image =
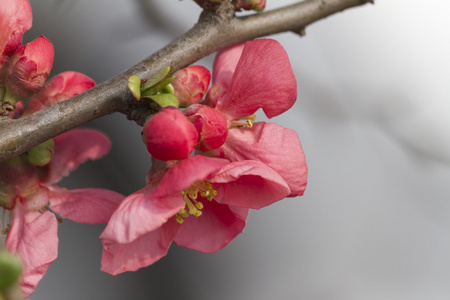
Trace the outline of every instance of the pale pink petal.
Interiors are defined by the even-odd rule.
[[[165,256],[174,237],[180,225],[174,219],[170,219],[167,223],[157,229],[142,236],[130,243],[122,244],[105,239],[103,241],[103,249],[101,265],[101,271],[114,275],[127,271],[134,271],[152,264],[164,256]]]
[[[185,218],[174,240],[177,245],[189,248],[200,252],[211,253],[219,251],[229,244],[236,236],[242,232],[245,227],[249,209],[240,207],[231,207],[227,205],[218,203],[214,200],[210,202],[202,197],[202,202],[204,206],[202,210],[202,215],[198,217],[190,216]]]
[[[48,187],[49,191],[48,201],[50,201],[50,208],[62,217],[67,218],[75,222],[90,224],[107,223],[111,217],[111,216],[120,203],[125,197],[122,195],[116,192],[104,189],[90,188],[67,190],[55,185],[53,185]]]
[[[290,196],[298,196],[303,195],[306,187],[308,170],[303,150],[296,131],[288,129],[273,123],[256,122],[252,128],[243,128],[230,130],[226,142],[217,153],[221,152],[220,155],[232,161],[247,160],[256,160],[260,161],[276,171],[288,184],[291,190]]]
[[[54,183],[60,180],[62,176],[66,176],[71,171],[77,168],[79,164],[83,163],[88,159],[97,159],[103,157],[111,149],[111,144],[108,138],[102,133],[96,130],[90,129],[73,129],[54,138],[55,146],[55,153],[49,165],[49,174],[45,181],[48,183]]]
[[[160,198],[166,196],[180,193],[189,187],[198,180],[206,180],[210,174],[220,169],[228,163],[228,161],[223,159],[206,157],[207,156],[193,155],[181,161],[171,169],[164,175],[155,192],[155,196]]]
[[[49,106],[68,99],[95,86],[95,82],[92,79],[85,75],[77,72],[68,71],[59,74],[47,81],[42,89],[38,93],[33,95],[27,103],[25,110],[22,116],[27,116],[34,112]]]
[[[161,227],[182,208],[184,207],[185,203],[182,198],[181,193],[160,198],[154,196],[154,188],[149,186],[136,192],[125,198],[113,214],[107,226],[99,238],[124,244],[132,242],[142,236]]]
[[[220,99],[215,108],[228,115],[233,119],[238,119],[252,114],[260,108],[262,108],[267,117],[271,118],[280,114],[292,107],[296,100],[297,96],[297,83],[288,58],[287,54],[283,48],[277,41],[269,39],[261,39],[247,42],[246,42],[240,59],[237,65],[229,87],[227,95]]]
[[[286,197],[290,194],[290,190],[287,184],[279,174],[269,167],[259,161],[247,160],[230,163],[220,170],[214,177],[209,180],[213,184],[213,188],[217,190],[217,195],[215,198],[219,203],[242,207],[257,209],[267,206]]]
[[[212,80],[213,84],[218,84],[227,90],[230,86],[231,81],[237,65],[241,56],[245,43],[241,43],[223,49],[217,52],[214,63],[213,68]]]
[[[50,264],[56,259],[58,252],[58,240],[57,233],[58,223],[54,214],[48,211],[41,213],[37,211],[26,211],[18,202],[12,213],[12,225],[6,239],[6,246],[10,251],[19,255],[22,261],[24,268],[24,274],[20,282],[22,292],[27,297],[34,291],[37,285],[46,272]]]

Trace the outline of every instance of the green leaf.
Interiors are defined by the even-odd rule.
[[[138,75],[133,75],[129,77],[128,82],[128,87],[131,92],[136,99],[139,100],[141,96],[141,80]]]
[[[51,160],[53,156],[54,152],[54,143],[53,139],[51,139],[29,150],[27,158],[30,163],[36,166],[44,166],[48,164]]]
[[[146,90],[155,85],[164,79],[173,71],[173,67],[171,66],[167,66],[165,67],[152,77],[142,86],[142,90]]]
[[[149,96],[148,97],[157,103],[162,107],[172,106],[177,107],[179,107],[179,102],[176,96],[172,94],[158,94]]]
[[[155,85],[143,91],[142,96],[149,96],[154,95],[161,91],[162,90],[169,84],[173,81],[175,77],[173,75],[169,75],[171,76],[168,76],[159,82]]]

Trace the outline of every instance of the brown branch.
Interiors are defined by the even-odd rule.
[[[149,78],[165,66],[170,65],[177,70],[193,63],[201,58],[210,54],[221,48],[240,42],[277,33],[290,31],[302,34],[306,26],[337,12],[374,1],[368,0],[308,0],[299,3],[274,10],[241,18],[234,18],[234,8],[228,1],[224,2],[216,12],[204,11],[193,28],[177,39],[141,62],[115,77],[93,88],[70,99],[44,109],[24,118],[12,120],[5,117],[0,118],[0,161],[13,157],[26,151],[36,145],[82,124],[100,117],[117,112],[123,113],[141,125],[149,111],[145,106],[134,103],[126,84],[128,77],[135,74],[142,78]]]

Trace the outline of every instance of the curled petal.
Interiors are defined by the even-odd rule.
[[[120,203],[125,197],[122,195],[116,192],[104,189],[90,188],[67,190],[54,185],[49,187],[49,191],[50,208],[62,217],[67,218],[75,222],[90,224],[107,223],[113,213]]]
[[[96,130],[90,129],[73,129],[54,138],[55,146],[55,153],[49,165],[49,173],[45,181],[48,183],[54,183],[60,180],[61,176],[66,176],[71,171],[77,168],[79,164],[83,163],[88,159],[97,159],[102,157],[110,151],[111,144],[108,138],[102,133]]]
[[[26,108],[22,116],[26,116],[46,107],[68,99],[95,86],[95,82],[92,79],[85,75],[77,72],[69,71],[59,74],[46,82],[43,88],[28,101]]]
[[[202,215],[197,218],[192,216],[185,218],[174,240],[177,245],[189,248],[198,251],[208,253],[213,253],[222,249],[230,243],[236,236],[242,232],[245,226],[249,208],[235,207],[204,199],[203,204]]]
[[[257,209],[267,206],[286,197],[290,194],[290,190],[286,182],[279,174],[269,167],[259,161],[245,160],[230,163],[220,170],[210,181],[217,192],[215,199],[219,203],[242,207]]]
[[[223,49],[218,52],[215,58],[213,69],[212,80],[213,84],[218,84],[224,88],[229,90],[232,79],[234,73],[237,65],[241,57],[243,49],[244,49],[245,43],[241,43]]]
[[[247,42],[246,42],[239,61],[235,69],[229,86],[227,95],[218,101],[216,108],[229,116],[233,119],[238,119],[252,114],[260,108],[262,108],[267,117],[271,118],[280,114],[292,107],[296,100],[297,96],[297,83],[286,52],[284,49],[277,41],[269,39],[261,39]],[[225,69],[224,74],[219,77],[224,82],[228,77],[228,64],[222,63]],[[227,51],[235,51],[232,48],[224,51],[227,57]],[[237,55],[233,52],[229,55],[233,58]],[[216,69],[220,69],[219,65]]]
[[[217,171],[226,165],[228,161],[224,159],[206,157],[198,155],[188,157],[187,159],[181,161],[168,171],[163,177],[155,192],[155,197],[162,197],[170,195],[178,194],[189,187],[197,181],[206,179],[213,173]]]
[[[107,226],[100,236],[100,238],[123,244],[132,242],[142,236],[161,227],[185,205],[180,193],[178,195],[161,198],[154,197],[154,187],[148,186],[140,190],[125,198],[114,213],[109,221]]]
[[[260,161],[276,171],[288,184],[291,191],[290,196],[302,196],[306,188],[308,171],[304,153],[296,131],[288,129],[273,123],[257,122],[250,128],[245,128],[230,130],[226,143],[219,149],[220,155],[232,161],[247,160],[256,160]]]
[[[10,251],[19,255],[22,261],[24,268],[24,274],[20,282],[21,289],[25,297],[31,295],[46,272],[50,264],[56,259],[58,252],[58,243],[57,230],[58,224],[55,215],[48,211],[41,213],[37,211],[27,211],[18,203],[12,213],[12,225],[6,239],[6,246]]]
[[[152,264],[164,256],[165,256],[176,233],[180,225],[175,220],[171,219],[161,227],[153,231],[141,236],[137,239],[130,243],[121,244],[116,242],[105,239],[102,241],[103,247],[101,266],[102,271],[110,274],[115,275],[128,271],[134,271]]]

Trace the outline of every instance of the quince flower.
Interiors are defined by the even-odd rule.
[[[147,179],[149,185],[125,198],[114,213],[100,237],[103,241],[102,271],[115,275],[127,271],[133,271],[152,264],[165,255],[173,241],[180,246],[207,253],[217,252],[230,243],[245,227],[249,208],[259,208],[270,204],[287,196],[290,190],[283,178],[270,168],[257,161],[241,161],[230,163],[228,160],[195,155],[178,162],[158,162],[154,160]]]
[[[32,13],[30,4],[28,0],[8,0],[8,4],[4,3],[0,6],[0,80],[0,87],[4,86],[4,77],[7,65],[10,58],[21,45],[22,41],[22,35],[31,28],[32,22]]]

